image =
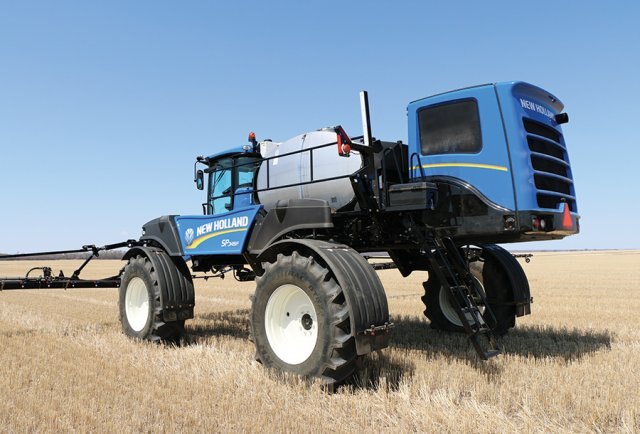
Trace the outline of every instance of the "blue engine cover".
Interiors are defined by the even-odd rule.
[[[180,216],[176,216],[175,220],[184,254],[188,256],[201,255],[238,255],[243,253],[255,219],[262,205],[253,205],[222,214],[214,215]]]
[[[564,201],[568,204],[572,214],[578,215],[572,173],[563,134],[555,116],[563,111],[564,106],[556,97],[542,89],[524,82],[506,82],[472,87],[429,97],[410,103],[408,107],[410,171],[412,177],[429,176],[448,176],[457,178],[470,184],[496,205],[513,211],[532,210],[562,211]],[[421,148],[420,111],[460,101],[475,101],[477,105],[482,146],[479,151],[471,153],[448,153],[424,155]]]

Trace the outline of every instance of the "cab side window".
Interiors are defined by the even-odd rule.
[[[254,157],[240,157],[236,159],[236,184],[234,202],[234,209],[236,209],[252,205],[254,204],[253,195],[254,177],[256,170],[259,165],[258,160]]]
[[[421,152],[423,155],[477,153],[482,150],[482,140],[477,102],[473,100],[463,100],[433,106],[422,109],[418,114],[419,127],[420,131]]]
[[[242,188],[253,187],[253,180],[255,172],[257,167],[256,158],[250,157],[241,157],[236,159],[237,177],[237,188]]]
[[[232,176],[231,159],[221,160],[213,171],[210,176],[210,210],[215,214],[225,213],[231,211],[232,198],[231,194],[232,186]]]

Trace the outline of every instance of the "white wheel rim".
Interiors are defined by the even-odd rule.
[[[144,281],[139,277],[133,277],[128,283],[125,298],[125,309],[128,323],[133,330],[137,332],[141,331],[145,326],[147,322],[149,314],[149,295],[147,287]]]
[[[290,284],[286,284],[279,287],[273,292],[268,301],[265,312],[265,325],[266,335],[270,345],[276,356],[286,363],[292,365],[300,364],[309,358],[315,347],[318,335],[317,315],[311,299],[300,287]]]
[[[456,310],[454,306],[454,302],[453,297],[450,292],[441,287],[439,293],[439,300],[440,308],[443,314],[448,321],[457,326],[462,327],[462,324]],[[465,314],[468,321],[473,323],[474,321],[473,317],[470,312]],[[484,306],[479,306],[481,314],[484,314]],[[482,288],[482,284],[476,277],[476,281]]]

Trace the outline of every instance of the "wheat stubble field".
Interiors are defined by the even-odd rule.
[[[130,341],[119,332],[116,290],[98,289],[0,291],[0,429],[4,432],[277,432],[439,431],[472,432],[531,432],[640,431],[640,252],[619,252],[539,253],[524,267],[531,283],[534,300],[532,316],[519,319],[517,327],[502,341],[506,353],[488,362],[478,362],[464,337],[431,330],[422,315],[420,298],[426,273],[417,273],[404,280],[396,270],[380,271],[395,324],[390,348],[369,357],[360,371],[358,382],[331,394],[324,393],[319,384],[267,371],[253,360],[253,345],[247,340],[249,299],[254,283],[239,283],[232,279],[197,281],[196,318],[188,322],[189,344],[180,348]],[[96,261],[85,272],[85,277],[103,277],[120,269],[120,261]],[[0,262],[0,275],[18,275],[43,262]],[[78,261],[48,261],[54,270],[62,268],[69,275]]]

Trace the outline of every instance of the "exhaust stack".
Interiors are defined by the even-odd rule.
[[[371,146],[372,137],[370,119],[368,99],[368,95],[367,91],[362,90],[360,93],[361,113],[363,130],[363,140],[365,146]]]

